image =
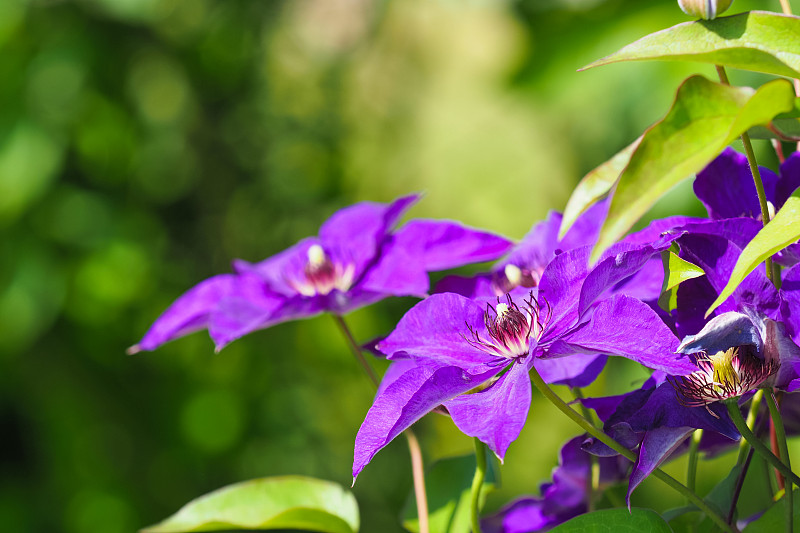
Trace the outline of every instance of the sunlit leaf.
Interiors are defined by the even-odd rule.
[[[175,514],[162,522],[143,530],[143,533],[169,533],[202,531],[298,529],[327,533],[356,533],[359,526],[359,515],[356,501],[351,493],[335,483],[299,476],[280,477],[256,479],[227,486],[200,497],[188,503]]]
[[[662,287],[662,293],[658,301],[660,307],[666,311],[669,312],[676,308],[677,302],[677,289],[680,283],[689,279],[699,277],[705,274],[701,268],[679,257],[674,249],[672,249],[662,252],[662,260],[664,271],[664,279]]]
[[[576,219],[599,199],[609,192],[630,160],[631,155],[641,141],[641,137],[616,154],[610,159],[589,172],[577,185],[569,199],[565,208],[559,233],[559,238],[563,238]]]
[[[694,76],[687,79],[678,90],[674,104],[665,117],[646,132],[614,188],[609,211],[591,258],[593,262],[620,237],[668,190],[685,178],[701,170],[731,142],[754,125],[767,123],[778,114],[793,109],[794,97],[793,85],[787,80],[774,80],[755,90],[745,87],[733,87],[712,82],[700,76]]]
[[[800,239],[800,198],[794,196],[789,198],[770,223],[763,228],[744,249],[737,261],[729,280],[717,299],[712,304],[707,311],[706,317],[712,312],[733,293],[746,276],[767,258]]]
[[[768,126],[755,126],[749,130],[750,138],[765,139],[770,139],[777,138],[785,140],[792,140],[800,138],[800,98],[795,98],[794,107],[790,112],[778,114]]]
[[[430,533],[470,533],[470,491],[476,465],[475,454],[449,458],[436,462],[426,474],[425,478],[428,500]],[[420,531],[415,500],[413,492],[409,496],[403,519],[403,527],[414,533]],[[488,467],[481,495],[482,500],[497,485],[493,458],[489,458]]]
[[[585,69],[616,62],[646,60],[686,60],[702,62],[790,77],[800,77],[800,18],[771,12],[753,11],[726,17],[683,23],[646,36],[612,54],[590,64]]]
[[[630,512],[624,508],[618,508],[598,511],[581,515],[570,520],[550,530],[553,533],[640,533],[644,532],[653,533],[672,533],[672,529],[657,512],[647,509],[633,508]]]

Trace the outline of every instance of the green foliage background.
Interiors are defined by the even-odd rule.
[[[686,20],[673,1],[571,0],[490,1],[422,0],[3,0],[0,6],[0,523],[6,531],[127,532],[159,521],[196,496],[232,482],[268,475],[306,474],[349,485],[353,439],[373,394],[328,317],[281,325],[238,341],[216,356],[206,334],[196,334],[149,353],[126,358],[124,352],[172,300],[200,280],[228,270],[232,257],[258,261],[313,233],[334,210],[363,199],[386,201],[414,190],[427,193],[411,215],[457,219],[519,238],[550,209],[562,209],[572,187],[583,174],[612,155],[666,112],[680,80],[693,72],[714,75],[711,66],[664,63],[616,65],[577,74],[576,69],[647,33]],[[528,425],[506,458],[502,489],[488,499],[492,510],[519,493],[535,493],[556,462],[556,449],[577,431],[536,397]],[[356,484],[364,531],[399,531],[398,519],[411,483],[406,448],[398,441],[377,456]],[[426,461],[471,450],[471,443],[443,417],[432,414],[419,427]],[[387,332],[414,300],[394,300],[355,313],[349,321],[362,340]],[[619,362],[593,392],[622,392],[644,374]],[[652,214],[701,213],[686,182]],[[677,497],[648,482],[636,495],[634,505],[663,507]],[[766,78],[733,72],[733,83],[760,83]],[[736,9],[777,7],[739,0]],[[764,149],[760,161],[775,165]]]

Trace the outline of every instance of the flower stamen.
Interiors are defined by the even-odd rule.
[[[514,302],[510,295],[506,295],[505,302],[501,302],[499,298],[495,307],[488,303],[484,318],[484,323],[489,338],[482,338],[480,334],[467,324],[470,336],[461,335],[470,345],[484,352],[507,359],[520,360],[528,355],[530,349],[531,337],[538,340],[550,315],[550,308],[548,304],[546,316],[542,318],[539,303],[531,293],[529,298],[524,301],[525,305],[521,307]]]

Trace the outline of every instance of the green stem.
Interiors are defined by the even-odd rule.
[[[784,427],[777,402],[774,395],[771,391],[767,396],[767,403],[774,426],[781,458],[785,463],[787,467],[791,468],[790,460]],[[793,529],[793,495],[792,482],[788,477],[785,481],[785,492],[786,528],[786,533],[792,533]]]
[[[741,415],[736,399],[732,399],[725,402],[731,418],[743,438],[747,440],[757,453],[761,454],[763,458],[786,477],[791,479],[794,484],[800,486],[800,478],[778,458],[750,431]]]
[[[763,184],[749,135],[745,130],[741,136],[748,162],[756,189],[761,211],[763,224],[765,226],[770,222],[770,216],[767,201]],[[766,258],[765,263],[766,274],[769,280],[775,284],[774,275],[771,256]],[[725,85],[730,85],[724,67],[720,65],[716,65],[716,69],[721,83]]]
[[[752,398],[751,403],[746,422],[747,426],[752,432],[755,426],[756,419],[758,410],[762,401],[764,394],[763,389],[759,389]],[[737,464],[742,464],[746,457],[748,451],[749,445],[746,439],[742,438],[739,444],[739,451],[737,460]]]
[[[636,462],[638,455],[621,445],[575,411],[553,392],[533,367],[531,373],[532,382],[543,395],[560,410],[588,433],[608,446],[612,449],[632,462]],[[696,494],[674,478],[659,469],[655,469],[652,474],[673,489],[686,497],[703,512],[724,531],[730,533],[736,533],[734,529],[728,524]]]
[[[703,431],[702,429],[697,429],[693,432],[690,443],[688,462],[687,479],[686,485],[688,489],[694,492],[696,488],[696,482],[698,458],[698,452],[700,440],[702,439]]]
[[[412,464],[412,474],[419,521],[420,533],[429,533],[429,523],[428,510],[422,453],[418,440],[412,429],[408,428],[404,431],[407,441]],[[351,331],[342,317],[338,315],[331,315],[343,334],[352,353],[376,388],[378,387],[380,381],[372,368],[364,356],[361,348],[356,341]]]
[[[587,494],[587,502],[588,512],[593,512],[595,509],[595,500],[600,492],[599,488],[600,480],[600,469],[599,458],[591,453],[590,455],[591,475],[589,480],[589,484]],[[584,418],[591,421],[595,424],[597,424],[596,416],[591,409],[587,408],[582,402],[578,402]],[[573,387],[571,390],[576,399],[580,399],[584,398],[582,391],[579,387]]]
[[[486,446],[478,439],[474,437],[474,443],[476,459],[476,468],[471,487],[471,521],[472,533],[481,533],[479,516],[480,506],[480,494],[485,479],[487,462],[486,457]]]
[[[691,436],[688,460],[686,487],[691,491],[696,492],[696,482],[699,445],[703,434],[703,429],[696,429]],[[694,533],[696,530],[696,525],[691,521],[687,526],[687,531],[690,533]],[[689,502],[687,497],[687,502]]]

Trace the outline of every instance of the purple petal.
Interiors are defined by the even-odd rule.
[[[477,367],[482,367],[498,359],[478,349],[466,339],[471,339],[470,329],[485,339],[489,337],[484,322],[484,308],[476,302],[452,293],[433,295],[419,303],[406,313],[392,333],[378,345],[378,349],[391,358],[395,352],[405,352],[412,356],[435,360],[443,364],[450,364],[477,371]]]
[[[588,260],[590,249],[588,246],[571,250],[558,255],[549,263],[544,272],[539,287],[540,301],[551,309],[552,314],[542,338],[543,342],[557,338],[577,321],[577,314],[578,296],[583,282],[588,272]]]
[[[408,427],[439,405],[480,385],[497,373],[497,369],[480,374],[472,375],[457,367],[428,364],[423,363],[407,371],[385,388],[377,396],[358,432],[355,442],[353,473],[354,479],[369,462],[375,454]]]
[[[527,363],[514,363],[508,371],[489,387],[477,393],[460,396],[444,403],[457,427],[463,432],[484,442],[497,456],[502,461],[508,447],[518,436],[523,427],[530,409],[531,395],[531,386]]]
[[[782,276],[782,286],[780,291],[781,303],[781,313],[788,333],[796,342],[800,342],[800,264],[784,272]]]
[[[592,245],[596,242],[599,232],[608,210],[609,200],[605,199],[594,204],[586,211],[577,218],[564,237],[558,244],[559,248],[564,251],[583,246]]]
[[[694,190],[696,195],[705,206],[711,218],[720,219],[739,217],[757,218],[761,213],[753,178],[746,157],[730,148],[726,148],[723,152],[702,171],[698,173],[694,183]],[[762,179],[768,200],[774,201],[777,176],[768,169],[760,167]]]
[[[736,312],[727,312],[712,318],[698,334],[686,336],[675,351],[688,354],[702,352],[714,354],[720,351],[724,351],[734,346],[752,345],[761,350],[762,342],[757,328],[748,315]]]
[[[456,275],[447,276],[438,282],[434,290],[435,293],[444,293],[449,292],[459,294],[471,299],[494,299],[497,295],[492,285],[492,274],[479,274],[471,277],[454,276]]]
[[[639,450],[639,455],[632,471],[626,496],[626,502],[630,511],[630,497],[635,488],[651,473],[662,464],[667,457],[681,445],[688,435],[692,433],[693,428],[685,427],[676,428],[660,427],[646,432]]]
[[[774,201],[776,210],[781,208],[786,201],[800,185],[800,152],[794,152],[780,165],[780,178],[777,184],[775,197]]]
[[[571,387],[585,387],[592,383],[602,371],[607,360],[607,356],[595,354],[574,354],[567,357],[547,358],[535,358],[533,365],[547,384],[564,385]]]
[[[304,280],[304,270],[308,262],[308,251],[311,246],[320,244],[316,237],[308,237],[287,249],[273,256],[254,264],[238,259],[233,262],[234,270],[240,274],[253,273],[259,275],[270,289],[286,296],[294,296],[299,293],[289,282],[289,280]]]
[[[563,341],[571,346],[591,352],[622,356],[657,370],[662,370],[672,375],[688,375],[697,369],[688,357],[676,355],[675,350],[678,345],[678,339],[649,306],[637,300],[624,295],[619,295],[599,303],[589,323],[564,336]]]
[[[178,298],[153,324],[139,343],[129,348],[128,353],[132,354],[141,351],[150,351],[169,341],[207,327],[211,315],[217,307],[220,301],[232,291],[236,281],[236,275],[224,274],[212,277],[198,284]]]
[[[581,317],[597,299],[610,288],[635,274],[640,270],[653,258],[669,247],[672,237],[664,237],[658,243],[642,246],[626,244],[618,244],[611,248],[613,255],[600,261],[587,276],[580,293],[580,303],[578,312]]]
[[[412,296],[423,298],[427,295],[430,283],[428,274],[418,257],[410,254],[404,247],[390,243],[385,246],[381,255],[376,264],[369,268],[362,279],[351,291],[357,289],[381,294],[385,296]]]
[[[481,521],[481,528],[484,533],[528,533],[538,531],[544,531],[560,523],[559,519],[545,513],[544,507],[545,503],[542,498],[524,497],[513,502],[499,511],[496,515],[487,518]]]
[[[320,228],[319,237],[321,246],[331,255],[331,259],[345,264],[350,263],[355,266],[355,277],[358,278],[370,262],[374,260],[384,239],[406,210],[419,199],[419,195],[411,195],[397,199],[390,204],[362,202],[335,212]]]
[[[454,268],[473,263],[494,260],[501,256],[512,246],[512,242],[505,238],[488,232],[467,227],[456,221],[416,219],[410,221],[393,234],[393,245],[403,248],[408,255],[419,261],[425,271],[436,271]]]
[[[553,258],[558,247],[558,233],[562,218],[560,213],[551,210],[546,220],[536,223],[507,256],[502,259],[494,270],[502,270],[508,263],[535,271],[541,272]]]
[[[220,301],[210,318],[208,326],[210,336],[214,341],[218,351],[234,340],[254,331],[268,327],[279,321],[278,317],[286,314],[286,309],[292,306],[297,298],[289,299],[275,294],[266,289],[265,283],[259,275],[245,273],[238,276],[226,297]]]

